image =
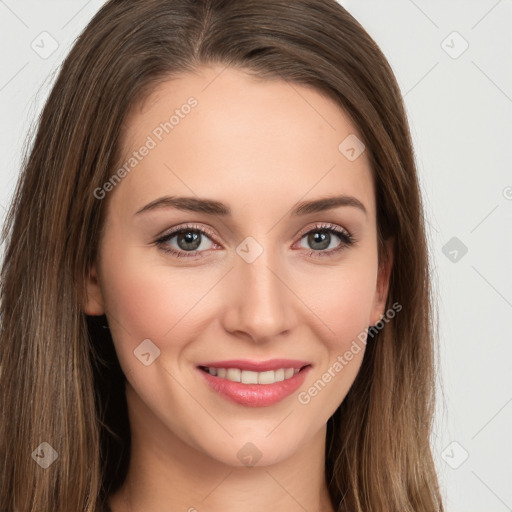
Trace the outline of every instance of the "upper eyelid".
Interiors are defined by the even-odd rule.
[[[334,231],[341,231],[348,236],[352,236],[352,233],[346,228],[342,226],[335,224],[327,222],[319,222],[318,224],[305,228],[299,231],[295,236],[301,237],[307,234],[311,231],[321,231],[322,229]]]
[[[198,231],[203,232],[211,238],[215,238],[213,231],[213,229],[208,227],[191,224],[183,224],[185,225],[180,225],[176,227],[166,231],[162,234],[157,237],[157,241],[172,238],[178,234],[182,231],[190,230],[191,231]]]

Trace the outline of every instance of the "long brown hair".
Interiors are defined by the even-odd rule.
[[[332,501],[337,511],[364,512],[374,511],[429,512],[444,510],[430,447],[435,387],[435,332],[427,244],[422,205],[409,128],[400,91],[389,64],[372,38],[336,0],[108,0],[81,34],[65,60],[40,117],[37,132],[24,163],[2,236],[6,243],[1,275],[0,378],[0,510],[25,512],[100,512],[108,497],[124,480],[130,451],[130,432],[124,395],[124,376],[118,364],[104,317],[88,317],[83,311],[86,277],[96,257],[107,201],[98,201],[93,191],[108,181],[119,162],[125,116],[161,82],[211,63],[240,68],[269,80],[283,80],[312,87],[328,95],[346,111],[360,130],[370,158],[376,193],[379,262],[386,258],[384,240],[394,236],[394,256],[387,305],[399,303],[403,310],[369,339],[362,366],[350,392],[327,423],[326,476]],[[58,453],[58,460],[44,471],[30,455],[45,441]]]

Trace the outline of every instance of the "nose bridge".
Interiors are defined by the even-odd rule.
[[[285,284],[286,280],[282,270],[284,267],[279,260],[279,254],[275,248],[265,247],[254,239],[248,237],[237,248],[234,264],[234,268],[230,276],[229,288],[233,292],[227,302],[228,308],[225,328],[231,331],[241,331],[251,336],[254,341],[275,336],[291,328],[292,304],[293,295]]]

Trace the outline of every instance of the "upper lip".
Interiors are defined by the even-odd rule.
[[[275,359],[263,361],[256,361],[244,359],[238,359],[236,360],[228,360],[207,362],[197,365],[200,367],[231,368],[237,368],[244,370],[260,372],[280,369],[283,368],[289,368],[300,369],[311,364],[310,362],[304,361],[288,359]]]

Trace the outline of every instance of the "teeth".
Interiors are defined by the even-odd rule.
[[[258,374],[258,383],[261,384],[271,384],[275,382],[275,371],[266,371]]]
[[[228,370],[227,368],[226,378],[234,382],[240,382],[241,380],[241,370],[237,368],[229,368]]]
[[[245,384],[257,384],[258,382],[258,372],[250,371],[243,370],[242,372],[241,370],[241,382]]]
[[[209,367],[207,370],[209,374],[218,377],[227,379],[234,382],[240,382],[246,384],[271,384],[289,379],[299,372],[299,369],[290,368],[259,372],[243,370],[236,368],[221,368]]]
[[[275,374],[275,380],[276,382],[283,381],[285,377],[285,370],[283,369],[279,369],[274,372]]]
[[[288,368],[284,370],[286,371],[285,372],[284,377],[286,379],[293,377],[294,373],[294,369],[292,368]]]

